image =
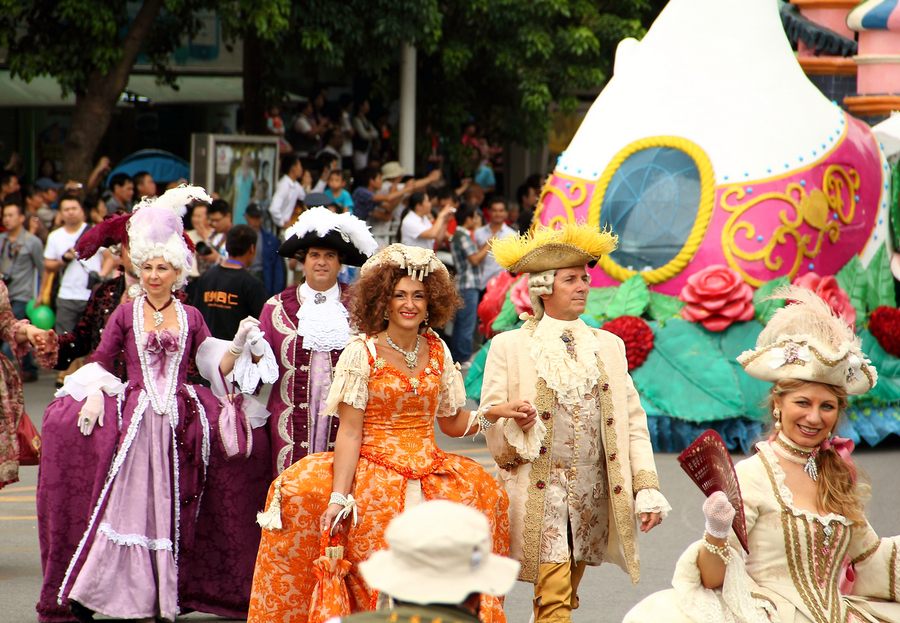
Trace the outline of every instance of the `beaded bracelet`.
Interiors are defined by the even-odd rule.
[[[723,546],[718,546],[711,543],[707,540],[707,533],[704,533],[704,536],[702,540],[702,545],[711,553],[719,556],[727,566],[732,561],[732,557],[727,545]]]
[[[329,505],[333,504],[337,504],[345,507],[348,505],[348,501],[347,497],[342,494],[338,492],[332,492],[329,501]]]
[[[493,426],[497,422],[489,422],[484,415],[480,415],[478,418],[479,427],[482,432],[488,429]]]

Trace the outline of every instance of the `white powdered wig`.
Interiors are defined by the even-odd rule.
[[[302,213],[294,225],[287,229],[284,236],[285,241],[296,235],[299,240],[311,232],[315,232],[318,237],[323,237],[331,231],[337,231],[345,241],[350,243],[364,255],[368,257],[373,255],[378,249],[377,242],[372,235],[366,222],[348,213],[337,214],[324,207],[314,207]]]
[[[158,198],[145,198],[135,208],[134,213],[127,225],[129,237],[129,248],[135,273],[140,275],[143,263],[154,258],[161,257],[178,271],[178,277],[175,285],[178,289],[183,286],[187,272],[191,266],[193,257],[184,238],[184,228],[182,218],[186,213],[187,205],[193,201],[198,200],[211,203],[212,199],[203,188],[196,186],[182,185],[168,191]]]

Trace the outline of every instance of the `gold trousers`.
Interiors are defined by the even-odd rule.
[[[540,564],[538,581],[535,585],[534,611],[535,623],[570,623],[572,611],[578,607],[578,602],[577,590],[583,575],[586,566],[586,562],[576,562],[570,557],[569,561],[562,563],[544,563]]]

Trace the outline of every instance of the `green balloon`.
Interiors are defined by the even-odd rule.
[[[38,327],[39,329],[46,330],[52,329],[55,325],[55,315],[53,311],[50,307],[42,305],[34,309],[30,318],[34,326]]]
[[[36,299],[31,299],[33,300],[28,301],[26,305],[26,316],[31,319],[36,303]]]

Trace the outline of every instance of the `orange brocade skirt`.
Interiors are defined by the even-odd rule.
[[[311,598],[317,581],[313,563],[320,555],[319,519],[326,509],[332,488],[333,452],[309,455],[290,467],[281,474],[282,530],[263,530],[253,581],[248,623],[307,623]],[[358,507],[358,524],[349,530],[343,557],[353,564],[345,579],[353,612],[372,610],[376,596],[361,578],[357,564],[367,559],[372,552],[387,548],[383,534],[388,523],[404,509],[408,477],[419,474],[402,474],[377,457],[368,458],[363,454],[358,463],[353,494]],[[508,498],[496,481],[471,459],[437,451],[432,470],[419,478],[425,500],[446,499],[468,505],[482,512],[489,520],[493,536],[493,551],[501,556],[509,553]],[[502,599],[483,595],[480,618],[486,623],[505,623]],[[271,503],[274,487],[270,487],[266,509]]]

